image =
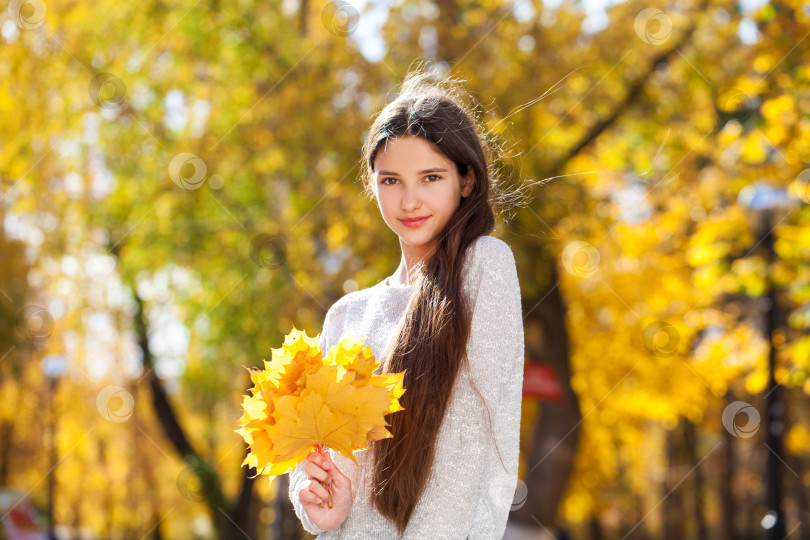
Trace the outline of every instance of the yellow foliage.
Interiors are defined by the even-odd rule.
[[[753,395],[761,392],[766,388],[768,381],[768,372],[764,370],[757,370],[750,373],[745,379],[745,387],[747,392]]]
[[[810,430],[804,425],[798,424],[791,427],[785,438],[785,446],[790,453],[798,456],[807,452],[810,447]]]
[[[342,221],[337,221],[329,227],[327,234],[327,241],[328,245],[331,250],[336,250],[345,244],[350,232],[346,223]]]
[[[768,154],[765,145],[767,141],[765,141],[761,133],[754,131],[747,135],[745,139],[741,157],[744,162],[756,164],[764,161]]]
[[[804,371],[810,371],[810,336],[805,336],[796,339],[786,347],[787,355],[795,365]]]
[[[718,141],[722,147],[726,147],[738,140],[739,137],[742,131],[742,126],[738,121],[732,120],[725,124],[725,125],[718,135]]]
[[[738,286],[751,296],[760,296],[765,293],[767,287],[767,283],[765,279],[767,268],[764,261],[760,258],[754,256],[735,260],[732,264],[732,269],[733,275],[738,279]]]
[[[331,348],[326,358],[322,357],[319,347],[319,336],[311,338],[293,326],[281,349],[272,349],[272,362],[265,361],[265,370],[251,370],[252,395],[244,396],[239,433],[250,446],[250,452],[242,464],[257,468],[260,474],[277,476],[291,471],[314,449],[328,445],[356,463],[353,451],[368,448],[367,442],[394,436],[387,430],[384,416],[403,409],[398,400],[404,392],[403,382],[405,372],[378,375],[373,373],[380,365],[363,341],[356,342],[348,336]]]
[[[791,124],[795,122],[796,118],[793,99],[787,95],[783,95],[776,98],[765,101],[762,106],[762,114],[769,122],[773,122],[785,124]]]

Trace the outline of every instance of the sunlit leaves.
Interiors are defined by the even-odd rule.
[[[325,446],[336,450],[356,463],[353,451],[368,448],[368,442],[391,437],[384,415],[403,410],[398,400],[403,394],[404,371],[396,374],[374,374],[379,365],[368,347],[347,337],[331,348],[326,358],[322,357],[318,345],[318,336],[311,338],[294,328],[280,349],[273,349],[273,356],[264,369],[251,371],[251,395],[244,396],[242,407],[243,413],[238,432],[251,447],[244,464],[255,468],[262,474],[277,476],[291,471],[314,449]]]

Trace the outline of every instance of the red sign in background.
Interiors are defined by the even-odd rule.
[[[547,401],[560,401],[562,398],[562,388],[559,379],[555,370],[550,364],[540,363],[524,363],[523,395]]]

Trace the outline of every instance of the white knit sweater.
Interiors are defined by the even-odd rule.
[[[513,253],[506,243],[492,236],[481,236],[472,244],[464,265],[462,290],[471,297],[473,309],[472,326],[467,350],[471,373],[461,370],[439,431],[435,459],[427,485],[414,510],[403,536],[398,535],[394,522],[381,514],[369,502],[372,469],[368,465],[370,450],[359,450],[354,453],[360,467],[334,450],[329,449],[333,461],[352,482],[353,506],[346,520],[336,529],[323,531],[311,522],[297,494],[307,481],[303,461],[290,475],[289,496],[305,529],[322,540],[345,539],[357,540],[416,539],[502,539],[517,482],[524,353],[524,339],[520,290]],[[326,314],[319,346],[324,354],[349,333],[355,341],[365,337],[365,343],[379,359],[405,309],[411,285],[390,287],[385,280],[374,286],[347,294],[334,303]],[[471,375],[490,409],[497,450],[491,434],[486,410],[467,379]]]

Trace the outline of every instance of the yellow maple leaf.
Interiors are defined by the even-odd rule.
[[[331,447],[357,464],[353,451],[368,448],[368,442],[394,436],[386,429],[385,415],[404,409],[398,400],[406,390],[403,386],[405,372],[374,374],[380,365],[363,339],[357,342],[348,336],[332,347],[324,359],[319,349],[319,335],[311,338],[294,327],[280,349],[272,349],[272,360],[264,363],[264,370],[249,370],[253,386],[243,399],[239,430],[235,430],[248,443],[250,451],[242,464],[256,468],[260,474],[277,476],[291,471],[313,450]]]

